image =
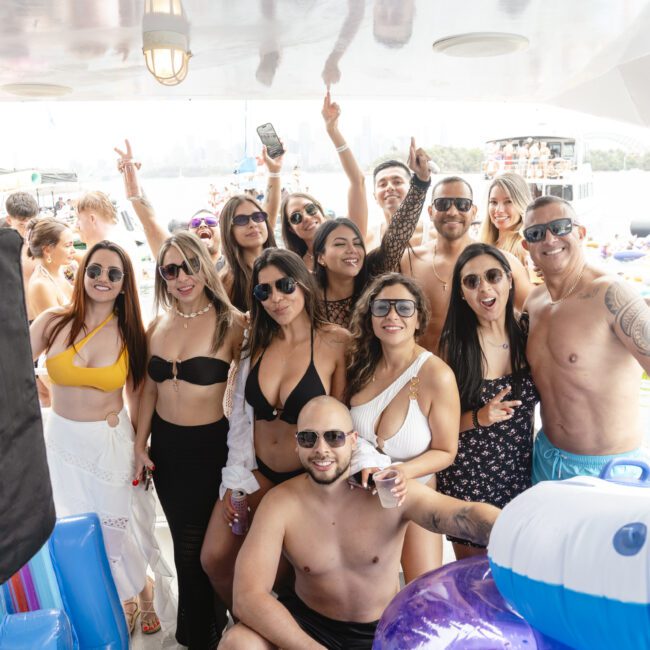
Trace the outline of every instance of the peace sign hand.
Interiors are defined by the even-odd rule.
[[[480,409],[477,412],[477,419],[480,426],[486,427],[498,422],[502,422],[510,419],[514,413],[514,409],[522,404],[520,400],[503,401],[505,396],[511,391],[511,386],[507,386],[498,393]]]
[[[133,162],[133,156],[131,146],[127,138],[125,140],[126,151],[123,151],[115,146],[114,150],[120,157],[117,163],[118,170],[120,173],[123,171],[123,167],[126,162]],[[135,163],[136,169],[140,169],[141,165],[140,163]]]

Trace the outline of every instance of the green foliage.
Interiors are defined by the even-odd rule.
[[[425,150],[440,168],[441,172],[446,174],[455,173],[477,173],[481,172],[484,153],[481,148],[462,148],[436,145]],[[377,159],[370,166],[371,170],[377,165],[385,160],[392,158],[403,159],[403,157],[392,153]]]
[[[621,149],[611,149],[609,150],[590,150],[586,158],[586,162],[590,162],[594,171],[617,171],[629,169],[638,169],[646,171],[650,171],[650,152],[638,153],[628,153]]]

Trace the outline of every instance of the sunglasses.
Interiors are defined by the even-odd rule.
[[[232,219],[233,225],[242,227],[248,225],[251,219],[254,223],[261,223],[267,221],[267,213],[261,211],[251,213],[250,215],[235,215]]]
[[[470,210],[473,204],[472,199],[464,198],[437,198],[433,200],[434,208],[440,212],[445,212],[449,210],[452,204],[455,205],[456,209],[461,212],[466,212]]]
[[[321,434],[313,430],[301,430],[296,433],[297,444],[303,448],[312,448],[316,446],[319,437],[322,437],[329,447],[334,448],[342,447],[345,444],[347,436],[354,432],[353,431],[345,432],[341,430],[329,430],[325,431]]]
[[[303,220],[303,210],[308,215],[313,217],[317,215],[319,210],[317,206],[313,203],[306,203],[301,210],[294,212],[289,215],[289,220],[291,224],[295,225],[299,225]]]
[[[177,279],[180,271],[182,269],[186,275],[193,275],[199,271],[201,267],[200,260],[197,258],[191,258],[189,261],[189,266],[184,260],[180,265],[172,263],[158,267],[161,276],[166,280],[172,280]]]
[[[99,278],[103,274],[104,267],[98,264],[91,264],[84,270],[87,277],[92,280]],[[107,267],[107,275],[109,282],[116,283],[123,279],[125,274],[122,270],[116,267]]]
[[[398,316],[403,317],[411,317],[415,312],[416,306],[415,301],[408,299],[375,299],[370,304],[370,310],[372,315],[376,317],[384,317],[388,315],[393,306]]]
[[[284,277],[277,280],[273,283],[276,289],[287,295],[291,294],[296,290],[297,282],[295,279],[288,277]],[[262,283],[256,285],[253,290],[253,294],[258,301],[262,302],[266,301],[270,297],[272,290],[272,285],[268,283]]]
[[[490,268],[482,276],[478,274],[468,274],[462,278],[461,282],[464,287],[469,290],[475,290],[479,288],[483,277],[490,285],[496,285],[503,279],[505,272],[499,268]]]
[[[561,218],[548,222],[550,223],[530,226],[523,230],[523,235],[527,242],[532,243],[537,243],[545,239],[547,230],[550,230],[554,236],[565,236],[571,233],[574,224],[570,218]]]
[[[203,222],[206,226],[213,227],[218,226],[219,222],[218,218],[214,216],[203,215],[201,216],[195,216],[190,219],[189,224],[189,228],[196,229],[200,227]]]

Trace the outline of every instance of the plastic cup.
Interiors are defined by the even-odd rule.
[[[392,508],[397,507],[399,499],[391,491],[395,486],[396,481],[399,476],[398,472],[394,470],[385,470],[373,474],[373,478],[382,507],[387,508]]]

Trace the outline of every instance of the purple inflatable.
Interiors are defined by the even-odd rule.
[[[472,558],[451,563],[424,575],[401,590],[386,608],[380,620],[373,645],[373,650],[422,650],[426,649],[481,650],[571,650],[566,646],[549,638],[534,629],[502,599],[493,581],[487,558]]]

